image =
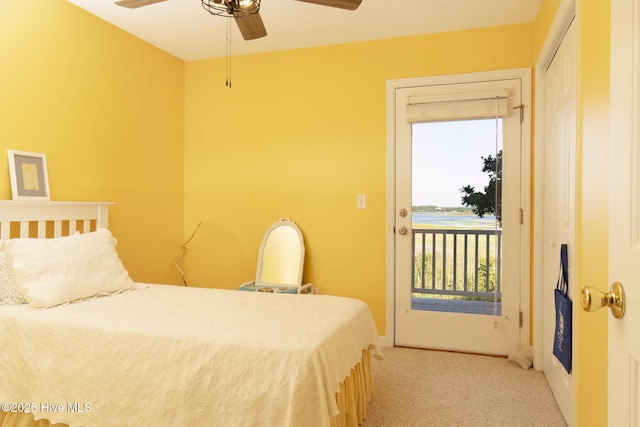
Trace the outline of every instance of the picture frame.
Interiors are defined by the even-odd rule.
[[[12,150],[8,150],[8,156],[12,198],[14,200],[31,200],[46,201],[50,200],[50,194],[46,161],[46,156],[43,154]]]

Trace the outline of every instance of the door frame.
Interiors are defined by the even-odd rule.
[[[396,140],[395,93],[397,89],[439,84],[471,83],[480,81],[495,80],[522,79],[522,96],[524,107],[523,111],[521,159],[521,205],[523,212],[523,223],[520,230],[521,242],[520,301],[522,314],[521,341],[529,344],[531,328],[530,319],[530,302],[531,288],[530,284],[531,208],[531,68],[526,68],[513,69],[484,72],[391,80],[387,81],[387,142],[386,241],[386,312],[385,335],[380,343],[384,346],[393,346],[395,342],[395,240],[394,234],[396,191],[395,193],[396,160],[395,156]]]
[[[535,115],[536,119],[535,130],[535,156],[536,162],[534,166],[535,180],[534,199],[538,201],[543,200],[544,196],[543,188],[544,164],[540,159],[544,159],[544,132],[545,126],[544,119],[545,97],[544,92],[546,71],[553,59],[571,23],[575,18],[574,24],[579,28],[576,10],[576,0],[562,0],[537,60],[535,68],[536,72]],[[534,316],[533,329],[534,369],[542,371],[543,345],[543,297],[542,293],[544,273],[544,242],[536,238],[533,243],[533,290],[534,294],[533,307]],[[542,203],[535,203],[533,214],[533,224],[534,230],[540,230],[544,228],[543,208]],[[573,375],[573,387],[575,391],[575,375]],[[566,242],[574,247],[576,242]],[[574,322],[574,335],[576,326]]]

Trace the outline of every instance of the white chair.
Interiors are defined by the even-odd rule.
[[[239,289],[245,291],[302,294],[311,293],[312,287],[311,283],[302,284],[305,249],[302,233],[294,221],[287,218],[281,218],[272,225],[265,233],[259,249],[256,277],[254,281],[243,283]]]

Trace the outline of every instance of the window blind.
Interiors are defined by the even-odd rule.
[[[495,90],[497,91],[469,93],[425,95],[407,97],[407,122],[411,123],[449,120],[505,117],[509,116],[508,101],[509,94],[508,90]]]

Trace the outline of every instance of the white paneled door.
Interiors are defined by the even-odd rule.
[[[640,0],[612,0],[611,69],[611,100],[610,179],[610,207],[609,284],[591,284],[606,292],[605,287],[619,281],[625,289],[626,310],[623,318],[619,319],[609,316],[608,389],[608,426],[631,426],[636,427],[640,425],[639,405],[640,399],[639,387],[640,379],[640,335],[637,330],[640,323],[640,276],[637,269],[640,264],[640,57]]]
[[[543,189],[544,197],[542,201],[543,225],[541,232],[544,256],[543,303],[543,359],[542,368],[568,425],[572,425],[573,401],[573,382],[572,377],[553,354],[553,349],[555,326],[555,313],[554,290],[558,279],[560,266],[560,246],[567,243],[569,263],[569,292],[571,299],[576,301],[572,291],[574,286],[575,232],[575,166],[576,124],[576,57],[577,48],[575,23],[570,25],[551,63],[544,74],[544,159]]]

